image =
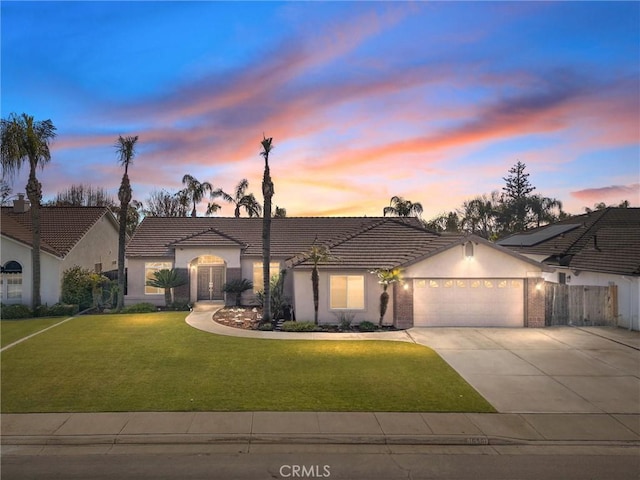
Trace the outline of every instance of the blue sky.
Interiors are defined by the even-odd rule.
[[[502,188],[509,168],[519,160],[525,163],[537,193],[562,200],[568,212],[577,213],[597,202],[617,203],[624,199],[640,206],[640,5],[636,2],[289,2],[1,2],[1,117],[23,112],[55,122],[59,134],[52,145],[52,160],[40,175],[46,199],[75,182],[105,187],[115,195],[122,175],[113,146],[118,135],[139,135],[139,151],[130,172],[135,199],[143,201],[153,189],[177,190],[185,172],[230,192],[243,177],[259,199],[263,163],[259,153],[263,133],[275,139],[271,162],[276,194],[273,201],[293,215],[380,215],[393,194],[423,203],[425,219],[459,207],[464,200]],[[25,174],[14,181],[14,192],[24,191]],[[233,208],[226,206],[219,215],[232,215]]]

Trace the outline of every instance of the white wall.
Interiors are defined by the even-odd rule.
[[[379,320],[379,300],[383,289],[378,283],[377,276],[361,270],[327,270],[319,269],[319,304],[318,315],[319,323],[339,324],[339,312],[356,314],[352,323],[357,324],[364,320],[369,321],[377,325]],[[331,310],[329,306],[329,277],[331,275],[364,275],[365,283],[365,308],[361,310]],[[293,278],[294,309],[297,321],[314,321],[313,292],[311,278],[311,270],[305,270],[293,269]],[[393,324],[393,286],[388,287],[389,303],[384,319],[384,324]]]
[[[403,272],[404,278],[523,278],[541,275],[542,268],[486,245],[474,243],[474,253],[472,258],[465,258],[463,245],[455,246],[436,255],[425,259],[406,268]]]
[[[207,248],[199,247],[195,248],[189,247],[180,247],[175,250],[175,268],[188,268],[193,260],[200,256],[209,255],[220,257],[225,261],[227,268],[238,268],[241,266],[240,261],[240,247],[223,247]]]
[[[102,263],[102,271],[108,271],[117,269],[118,242],[118,227],[114,222],[110,221],[107,215],[103,215],[95,224],[64,258],[62,267],[63,271],[76,265],[94,271],[95,264]]]
[[[3,266],[6,262],[15,260],[22,265],[22,298],[20,303],[31,307],[32,299],[32,255],[30,247],[14,240],[3,236],[1,240],[0,262]],[[41,250],[41,286],[40,291],[42,304],[52,305],[59,302],[61,284],[60,280],[61,272],[61,259]]]

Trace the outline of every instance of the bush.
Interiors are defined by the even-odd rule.
[[[49,316],[71,316],[76,315],[79,311],[79,305],[73,305],[57,303],[49,308],[47,314]]]
[[[371,322],[367,321],[362,321],[358,326],[359,330],[362,332],[371,332],[376,330],[376,326]]]
[[[272,323],[264,323],[266,324],[261,324],[258,328],[258,330],[265,331],[272,331],[274,328]]]
[[[8,305],[2,304],[0,307],[0,318],[5,319],[20,319],[29,318],[33,316],[32,311],[25,305],[16,304],[12,305]]]
[[[150,303],[137,303],[139,304],[134,304],[126,307],[122,309],[121,313],[125,313],[129,314],[134,313],[148,313],[155,312],[159,309],[157,306]]]
[[[109,281],[106,277],[92,272],[79,266],[75,266],[68,269],[63,272],[61,299],[64,304],[77,304],[80,310],[84,310],[94,306],[98,306],[102,302],[103,292],[103,287],[108,287]]]
[[[291,332],[311,332],[316,330],[316,325],[312,322],[303,322],[287,321],[282,323],[281,327],[280,327],[282,331]]]
[[[342,331],[346,331],[351,329],[351,325],[355,317],[355,314],[351,313],[344,312],[340,312],[337,316],[338,316],[339,324],[339,329]]]

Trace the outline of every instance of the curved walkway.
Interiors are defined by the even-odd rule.
[[[415,343],[409,332],[405,331],[378,332],[364,333],[355,332],[347,333],[309,332],[302,333],[298,332],[263,331],[242,329],[226,326],[213,321],[212,317],[215,312],[223,307],[219,306],[200,309],[196,308],[186,317],[186,323],[195,328],[207,332],[221,335],[251,338],[267,339],[290,340],[379,340],[402,341]]]

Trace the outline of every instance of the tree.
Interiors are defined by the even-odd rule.
[[[132,192],[128,175],[128,169],[131,164],[136,153],[135,148],[138,140],[138,136],[119,136],[115,145],[119,162],[124,167],[124,171],[120,187],[118,193],[118,198],[120,202],[120,209],[118,213],[119,227],[118,258],[118,294],[117,309],[121,310],[124,306],[125,274],[125,252],[127,233],[127,224],[129,208],[129,204],[132,198]]]
[[[0,205],[3,206],[7,204],[8,204],[8,198],[12,196],[12,189],[10,185],[5,181],[4,176],[0,181]]]
[[[546,224],[552,223],[561,219],[564,213],[562,209],[562,202],[554,198],[544,197],[537,195],[529,197],[529,208],[532,216],[531,220],[534,227],[539,227]],[[556,213],[556,208],[558,213]]]
[[[286,218],[287,214],[286,208],[278,207],[276,204],[275,211],[275,212],[273,216],[275,218]]]
[[[484,195],[477,196],[470,200],[464,201],[462,209],[462,229],[467,232],[472,233],[487,239],[497,239],[498,231],[497,218],[498,220],[500,201],[498,191],[493,191],[490,196]]]
[[[423,211],[422,205],[418,202],[414,203],[399,196],[393,196],[390,201],[390,206],[383,208],[383,215],[397,216],[402,217],[419,216]]]
[[[272,137],[267,138],[263,136],[261,144],[263,149],[261,154],[264,158],[265,162],[262,185],[264,204],[263,213],[264,211],[262,239],[263,247],[263,269],[264,295],[265,299],[263,308],[262,323],[266,323],[271,321],[271,299],[270,276],[270,244],[271,236],[270,232],[271,224],[271,220],[272,198],[274,194],[274,186],[270,174],[270,170],[268,161],[269,155],[273,148],[272,141]]]
[[[181,192],[171,193],[165,190],[153,190],[145,201],[145,205],[143,211],[146,216],[167,217],[187,217],[188,206],[181,196]]]
[[[324,263],[331,260],[336,260],[337,258],[332,255],[328,247],[324,246],[313,245],[306,255],[306,257],[313,265],[311,276],[314,307],[314,324],[318,324],[319,293],[319,274],[318,267],[320,263]]]
[[[49,144],[56,134],[56,128],[50,119],[39,121],[24,113],[20,115],[13,113],[6,119],[2,119],[0,130],[1,142],[0,155],[4,176],[14,177],[26,161],[29,165],[29,175],[26,190],[27,196],[31,205],[30,211],[32,226],[32,278],[33,284],[32,309],[36,310],[41,304],[40,286],[41,282],[40,263],[41,228],[40,223],[40,207],[42,196],[42,187],[36,176],[37,167],[43,168],[51,159]]]
[[[200,182],[194,177],[188,174],[187,174],[182,177],[182,182],[186,187],[185,192],[190,201],[193,205],[191,217],[196,217],[197,213],[196,208],[198,203],[203,200],[207,193],[211,194],[213,191],[213,186],[208,182]]]
[[[249,290],[253,289],[253,284],[250,280],[244,279],[236,279],[228,282],[223,285],[222,289],[224,292],[233,294],[235,297],[235,306],[241,306],[241,296],[243,292]]]
[[[172,289],[186,284],[187,280],[175,269],[161,269],[153,273],[153,278],[145,283],[148,286],[164,289],[165,305],[168,308],[172,302],[172,295],[171,293]]]
[[[631,203],[627,200],[623,200],[617,205],[611,205],[607,206],[604,202],[602,202],[595,204],[593,209],[588,207],[584,207],[585,212],[587,213],[591,213],[594,211],[602,210],[610,207],[621,208],[629,208]]]
[[[249,185],[247,179],[242,179],[237,185],[233,195],[228,194],[221,189],[219,189],[215,192],[215,196],[220,196],[225,201],[235,205],[235,209],[234,213],[236,218],[240,218],[241,208],[245,210],[249,217],[259,217],[262,211],[262,208],[259,203],[255,198],[253,194],[247,194],[246,191]]]
[[[55,199],[48,204],[55,206],[106,206],[111,207],[115,206],[115,200],[108,194],[104,188],[100,187],[95,188],[88,184],[73,184],[65,190],[57,193]]]
[[[529,174],[524,172],[526,167],[524,163],[518,161],[509,171],[509,175],[502,179],[507,183],[503,189],[503,206],[508,222],[506,229],[511,232],[527,230],[527,216],[529,208],[528,198],[530,193],[535,189],[528,180]]]
[[[401,274],[400,269],[384,269],[381,268],[370,271],[378,277],[378,283],[382,285],[383,291],[380,297],[379,310],[380,315],[379,322],[379,326],[382,326],[384,317],[387,310],[389,299],[389,295],[387,291],[389,285],[401,281]]]

